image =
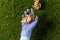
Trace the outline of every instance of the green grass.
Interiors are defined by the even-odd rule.
[[[21,21],[20,23],[21,19],[21,15],[23,14],[24,10],[26,10],[28,8],[32,8],[32,7],[34,0],[0,0],[0,40],[19,40],[20,39],[21,25]],[[60,40],[60,0],[41,0],[42,6],[43,7],[39,10],[35,10],[35,15],[38,15],[39,16],[39,20],[38,24],[34,30],[33,31],[32,35],[31,40]]]

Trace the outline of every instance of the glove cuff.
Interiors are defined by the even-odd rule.
[[[32,32],[31,30],[26,30],[28,31],[24,30],[23,30],[20,35],[23,36],[30,37]]]
[[[25,36],[21,36],[20,40],[30,40],[30,38]]]

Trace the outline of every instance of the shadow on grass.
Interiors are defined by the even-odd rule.
[[[40,0],[41,6],[40,10],[42,10],[46,8],[46,2],[44,0]]]
[[[48,19],[46,15],[44,14],[39,16],[39,20],[38,24],[34,30],[33,31],[32,38],[31,36],[32,39],[30,40],[44,40],[48,37],[49,33],[50,33],[54,32],[52,31],[55,30],[56,22],[57,21],[53,18]]]

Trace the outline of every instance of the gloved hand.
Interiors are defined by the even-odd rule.
[[[35,20],[31,23],[30,24],[22,23],[22,27],[21,36],[23,36],[30,37],[32,32],[32,31],[36,25],[38,21],[38,16],[36,16]],[[22,15],[22,20],[24,17],[25,16],[29,13],[31,12],[34,16],[34,11],[31,7],[31,9],[26,9],[28,10],[23,12],[25,13]]]

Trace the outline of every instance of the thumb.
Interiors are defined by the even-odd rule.
[[[38,21],[38,17],[37,15],[35,19],[31,24],[32,25],[36,25]]]
[[[36,16],[35,21],[38,21],[38,16]]]
[[[30,28],[32,28],[32,29],[37,25],[38,21],[38,16],[36,16],[35,20],[30,24]]]

